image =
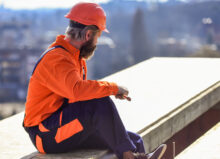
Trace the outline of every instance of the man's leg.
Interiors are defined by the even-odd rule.
[[[144,151],[144,150],[141,138],[137,135],[131,133],[127,133],[120,118],[116,108],[113,102],[108,96],[104,98],[96,99],[87,101],[65,104],[56,112],[47,119],[42,122],[42,124],[48,131],[37,129],[29,131],[32,137],[32,140],[35,145],[37,140],[33,139],[37,136],[40,137],[40,146],[36,146],[44,150],[47,153],[56,153],[67,152],[78,148],[81,146],[95,134],[101,139],[94,142],[94,145],[103,145],[108,148],[114,151],[119,158],[123,158],[123,152],[140,152]],[[83,130],[79,130],[79,125],[83,126]],[[67,137],[66,134],[72,134]],[[60,130],[65,130],[63,132]],[[62,137],[59,139],[60,135]]]
[[[94,113],[95,117],[92,119],[95,119],[94,124],[95,122],[96,128],[101,138],[109,147],[109,148],[113,150],[119,158],[123,158],[123,155],[125,151],[127,154],[131,154],[131,152],[137,152],[142,153],[142,155],[136,155],[135,159],[161,159],[166,149],[166,145],[164,144],[160,145],[155,151],[147,155],[144,154],[145,151],[143,141],[140,136],[134,133],[128,132],[126,131],[118,113],[118,112],[112,100],[109,97],[103,98],[97,100],[93,100],[94,104],[92,104],[95,108],[96,112]],[[132,158],[133,156],[127,155]]]
[[[91,124],[89,129],[96,130],[92,133],[97,133],[100,138],[100,140],[104,142],[113,152],[115,152],[118,157],[121,158],[123,157],[123,152],[130,151],[136,151],[136,147],[126,131],[118,113],[118,112],[113,102],[109,97],[105,97],[105,98],[96,99],[82,102],[82,107],[86,107],[87,113],[88,111],[90,115],[90,119]],[[83,125],[83,121],[86,118],[78,115],[79,120],[82,121],[82,125]],[[74,106],[74,102],[72,106],[73,108]],[[81,114],[79,111],[77,114]]]
[[[87,138],[86,141],[81,144],[79,148],[89,148],[94,149],[92,148],[97,149],[97,148],[100,149],[107,149],[108,147],[106,143],[101,139],[100,140],[100,136],[98,132],[96,132],[94,133]],[[145,153],[143,141],[141,137],[138,134],[128,131],[127,132],[130,138],[136,147],[136,151],[135,152],[141,153]]]
[[[47,153],[58,153],[65,152],[73,150],[77,148],[86,141],[89,137],[95,133],[97,133],[103,143],[105,143],[108,148],[115,152],[118,157],[121,158],[123,157],[123,152],[130,151],[135,151],[136,147],[130,138],[120,118],[116,108],[113,102],[108,96],[104,98],[96,99],[92,100],[73,103],[64,104],[58,111],[54,113],[48,118],[41,123],[45,129],[35,128],[35,131],[28,131],[32,132],[32,136],[34,136],[32,140],[35,145],[40,144],[40,148],[44,150]],[[77,131],[80,124],[83,130]],[[73,133],[72,135],[66,136],[64,135]],[[38,140],[37,140],[36,136],[38,136]],[[73,126],[75,123],[76,127]],[[37,143],[34,141],[39,141]]]
[[[141,153],[145,153],[145,150],[143,141],[140,135],[137,134],[132,132],[128,131],[128,134],[130,138],[135,145],[136,147],[136,151],[135,152]]]

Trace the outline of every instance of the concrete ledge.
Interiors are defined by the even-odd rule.
[[[109,151],[105,150],[83,150],[62,154],[58,154],[60,155],[54,154],[46,155],[38,153],[35,148],[32,144],[28,136],[28,135],[22,127],[22,122],[24,114],[23,112],[8,118],[1,121],[0,122],[0,142],[1,140],[0,147],[0,158],[3,159],[39,159],[37,158],[44,159],[67,159],[78,158],[83,159],[94,158],[94,159],[98,158],[102,158]]]
[[[212,86],[198,95],[188,101],[157,121],[156,122],[140,131],[142,137],[143,137],[146,147],[147,151],[150,151],[157,147],[159,144],[164,142],[170,138],[176,133],[182,129],[194,120],[211,108],[220,101],[219,97],[220,95],[220,82],[218,82]]]
[[[127,130],[140,133],[144,140],[147,152],[151,151],[160,144],[167,140],[173,135],[220,101],[220,75],[216,69],[216,68],[220,68],[220,59],[198,58],[153,58],[129,68],[105,78],[104,80],[112,81],[129,88],[132,101],[130,102],[113,99],[116,105]],[[0,152],[0,158],[7,159],[18,159],[41,158],[45,159],[72,158],[115,158],[113,154],[108,154],[107,150],[86,150],[54,155],[42,155],[37,153],[28,136],[22,128],[23,113],[19,114],[4,120],[0,122]]]
[[[220,157],[220,152],[219,154],[220,146],[220,142],[219,138],[220,130],[220,122],[217,124],[211,129],[197,140],[186,149],[177,156],[176,157],[175,159],[219,159]]]

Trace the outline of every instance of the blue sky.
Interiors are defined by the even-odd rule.
[[[69,8],[76,3],[80,1],[95,2],[97,3],[102,2],[107,2],[110,0],[0,0],[0,4],[4,4],[5,7],[15,9],[32,9],[45,7],[48,8],[58,8],[56,7],[63,8]],[[168,0],[157,0],[161,2],[165,2]],[[158,1],[156,0],[147,0],[150,1]],[[138,0],[140,1],[142,0]]]

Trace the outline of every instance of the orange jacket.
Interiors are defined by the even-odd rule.
[[[56,40],[49,48],[59,45],[63,46],[66,50],[59,48],[52,50],[45,55],[40,62],[37,67],[33,75],[31,76],[29,84],[27,97],[26,102],[25,113],[24,126],[28,127],[37,125],[47,118],[61,106],[65,98],[69,99],[69,103],[80,101],[88,100],[117,94],[118,89],[117,84],[103,81],[89,80],[83,80],[83,66],[85,71],[85,78],[87,72],[85,60],[79,58],[80,51],[64,40],[65,36],[63,35],[59,35]]]

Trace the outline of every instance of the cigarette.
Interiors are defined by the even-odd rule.
[[[131,98],[127,96],[125,96],[123,97],[129,101],[131,101]]]

